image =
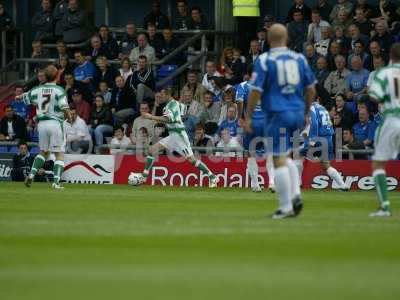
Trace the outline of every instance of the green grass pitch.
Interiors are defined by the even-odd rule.
[[[276,221],[265,217],[276,208],[276,196],[266,192],[255,194],[243,189],[220,189],[148,187],[68,185],[65,191],[53,191],[47,184],[37,184],[28,190],[20,184],[0,183],[0,300],[92,299],[189,300],[305,299],[400,300],[400,226],[398,192],[390,193],[395,214],[391,219],[370,219],[367,214],[377,207],[374,192],[305,191],[304,195],[306,206],[301,218]]]

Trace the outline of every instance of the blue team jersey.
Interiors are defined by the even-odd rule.
[[[312,139],[315,137],[319,137],[334,136],[334,130],[333,125],[331,121],[329,113],[326,108],[319,104],[315,102],[311,105],[310,112],[311,120],[309,137]]]
[[[246,111],[249,93],[250,93],[250,86],[248,81],[243,81],[245,82],[240,83],[237,87],[235,99],[236,99],[236,102],[243,102],[244,111]],[[264,120],[265,115],[262,109],[261,104],[262,103],[258,103],[255,108],[252,117],[253,121],[257,122],[259,120]]]
[[[254,70],[250,84],[250,89],[259,90],[262,94],[261,105],[264,112],[269,113],[289,111],[304,111],[305,105],[303,97],[305,88],[315,84],[316,80],[314,74],[309,66],[307,61],[303,55],[290,50],[285,47],[280,48],[272,48],[270,52],[261,54],[256,61],[254,66]]]

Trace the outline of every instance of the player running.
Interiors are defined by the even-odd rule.
[[[49,65],[45,70],[45,74],[47,83],[36,87],[21,96],[27,105],[31,104],[36,106],[37,114],[39,141],[40,152],[35,158],[30,173],[26,178],[25,185],[30,187],[38,170],[42,168],[50,153],[54,153],[55,157],[54,168],[54,180],[52,187],[56,189],[64,189],[60,184],[61,177],[64,167],[65,140],[63,126],[64,117],[70,118],[70,113],[66,94],[64,89],[56,84],[56,78],[58,71],[54,65]]]
[[[315,154],[311,161],[316,160],[320,162],[322,168],[334,182],[338,185],[340,190],[345,191],[349,190],[346,186],[341,176],[337,170],[330,165],[330,160],[334,159],[334,150],[333,141],[334,129],[328,112],[326,108],[319,104],[318,100],[312,103],[310,110],[310,125],[303,131],[303,135],[306,139],[303,147],[300,152],[301,156],[307,157],[307,153],[311,150]],[[301,179],[303,168],[303,160],[298,160],[296,164],[299,170],[299,179]]]
[[[262,192],[258,179],[258,172],[259,174],[258,165],[256,159],[257,154],[262,154],[264,150],[263,144],[260,139],[264,137],[265,117],[261,107],[260,101],[256,106],[252,118],[252,132],[245,134],[243,143],[244,149],[248,151],[249,156],[247,162],[247,168],[251,181],[251,188],[253,192]],[[249,93],[250,92],[249,85],[249,81],[244,81],[238,85],[236,93],[236,101],[238,104],[238,114],[241,118],[243,110],[246,110]],[[266,165],[268,171],[269,183],[268,187],[271,192],[275,192],[273,167],[272,156],[268,154]],[[254,145],[255,149],[249,149],[252,141],[256,142],[258,139],[261,142]],[[248,68],[248,75],[252,74],[252,68]],[[241,120],[241,127],[244,122]]]
[[[380,205],[377,211],[370,214],[371,217],[391,217],[390,203],[388,197],[387,181],[385,168],[387,161],[396,159],[400,151],[400,43],[395,43],[390,50],[391,64],[378,70],[373,78],[372,83],[368,92],[370,96],[380,104],[381,111],[384,117],[377,129],[374,141],[374,146],[375,152],[372,158],[373,160],[372,164],[374,183],[375,181],[377,195]]]
[[[148,113],[143,116],[146,118],[158,122],[165,123],[170,134],[149,148],[149,154],[146,159],[145,166],[142,175],[139,179],[139,184],[143,184],[146,180],[153,165],[156,155],[165,149],[169,150],[171,153],[175,151],[186,158],[190,163],[196,167],[202,172],[208,176],[209,180],[209,187],[212,188],[217,187],[218,180],[217,176],[213,174],[205,164],[195,158],[192,150],[188,136],[181,116],[185,114],[185,106],[171,97],[169,90],[164,90],[169,99],[164,110],[164,116],[154,116]]]
[[[275,178],[275,186],[279,200],[279,209],[272,215],[272,219],[281,219],[298,215],[302,209],[303,205],[300,195],[300,186],[297,168],[293,160],[289,157],[292,147],[291,139],[295,131],[303,128],[305,117],[308,113],[311,104],[316,95],[315,86],[316,81],[313,73],[303,55],[290,50],[286,47],[288,38],[287,28],[280,24],[274,24],[268,32],[268,39],[271,49],[268,53],[261,54],[255,64],[251,82],[251,91],[249,97],[246,116],[246,131],[251,132],[252,115],[257,104],[261,98],[261,105],[266,118],[264,135],[270,140],[272,139],[272,145],[267,144],[267,151],[273,154]]]

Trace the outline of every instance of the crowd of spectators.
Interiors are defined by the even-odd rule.
[[[167,134],[165,126],[143,118],[142,113],[151,112],[156,115],[162,115],[165,104],[171,96],[170,87],[156,87],[157,69],[153,63],[169,54],[182,43],[181,37],[174,36],[173,30],[210,29],[210,24],[200,7],[190,7],[186,0],[176,1],[176,16],[171,20],[160,10],[160,1],[152,1],[152,11],[145,16],[142,24],[138,23],[146,29],[146,33],[137,34],[136,23],[128,22],[123,37],[117,40],[106,25],[101,25],[94,34],[88,36],[86,12],[80,8],[78,0],[59,1],[53,9],[49,0],[43,0],[39,11],[32,20],[32,25],[37,34],[32,46],[32,58],[56,58],[59,69],[59,84],[65,88],[74,117],[73,122],[66,124],[67,141],[71,142],[72,148],[89,149],[92,141],[95,152],[101,151],[101,145],[108,142],[116,146],[136,145],[145,148]],[[315,7],[308,7],[303,0],[295,0],[285,19],[289,35],[289,47],[295,51],[303,53],[316,76],[318,96],[329,111],[334,127],[343,131],[343,147],[351,149],[367,149],[373,147],[374,133],[381,119],[378,107],[367,96],[368,84],[375,71],[388,63],[388,49],[400,36],[400,10],[390,1],[380,0],[376,8],[361,0],[354,1],[340,0],[333,6],[323,0],[315,0]],[[270,26],[278,20],[268,13],[261,19],[262,24],[245,52],[241,51],[239,45],[225,47],[218,57],[207,60],[204,75],[194,68],[187,70],[185,82],[180,90],[172,85],[172,96],[182,102],[187,108],[183,119],[189,136],[194,146],[227,146],[237,148],[241,147],[243,131],[239,122],[242,111],[239,105],[237,89],[241,82],[249,80],[252,65],[258,56],[269,49],[266,37]],[[34,111],[16,99],[6,110],[6,115],[0,122],[0,140],[36,140]],[[72,51],[65,44],[80,42],[90,38],[89,48]],[[50,53],[43,47],[42,42],[57,41],[56,53]],[[187,58],[182,54],[173,58],[168,64],[181,66]],[[42,68],[45,64],[37,63],[37,84],[44,83]],[[18,86],[15,90],[16,96],[24,91]],[[119,65],[111,64],[111,60],[119,60]],[[113,149],[112,154],[122,150]],[[72,57],[76,63],[69,62]]]

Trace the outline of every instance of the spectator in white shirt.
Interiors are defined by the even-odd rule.
[[[79,117],[76,111],[75,107],[71,107],[70,112],[71,110],[71,124],[68,120],[64,121],[64,130],[66,137],[67,146],[66,153],[87,153],[92,143],[91,138],[88,127],[83,119]]]
[[[230,130],[227,128],[221,131],[221,140],[217,143],[217,147],[220,148],[226,148],[226,151],[222,152],[218,152],[217,151],[216,156],[230,157],[235,157],[237,152],[229,151],[228,150],[232,148],[239,150],[243,149],[242,148],[237,138],[230,135]]]
[[[122,127],[116,127],[114,131],[114,136],[112,140],[111,141],[111,145],[114,146],[110,149],[110,153],[112,154],[116,154],[124,152],[126,152],[124,148],[127,146],[131,145],[131,141],[126,135],[125,137],[124,131]]]
[[[206,72],[203,77],[202,84],[206,89],[206,90],[210,91],[215,94],[215,88],[212,83],[211,80],[212,77],[222,77],[222,76],[216,69],[216,65],[214,61],[207,61],[206,64]]]
[[[322,27],[321,28],[321,38],[318,42],[314,44],[315,51],[319,54],[325,57],[327,56],[329,48],[329,46],[331,42],[331,28],[329,27],[324,27],[326,26]]]
[[[308,29],[308,35],[307,40],[312,43],[318,43],[321,39],[321,29],[324,27],[330,27],[330,24],[326,21],[321,19],[320,13],[318,9],[314,9],[313,8],[311,17],[312,23],[311,22],[309,26]]]

